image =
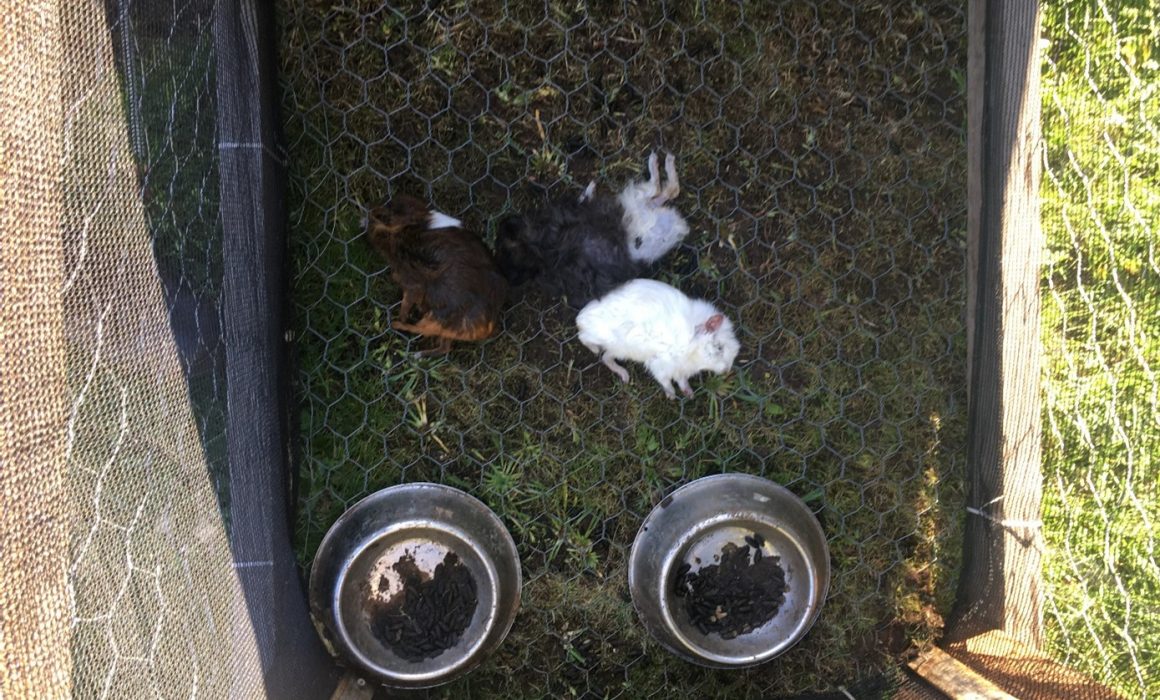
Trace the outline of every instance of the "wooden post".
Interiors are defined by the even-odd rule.
[[[972,122],[968,132],[969,242],[969,377],[968,514],[958,603],[948,637],[959,640],[996,628],[1034,649],[1042,645],[1041,559],[1043,538],[1039,521],[1041,500],[1039,352],[1039,254],[1041,246],[1038,199],[1040,167],[1039,92],[1039,12],[1037,0],[971,0],[969,7],[968,113]]]

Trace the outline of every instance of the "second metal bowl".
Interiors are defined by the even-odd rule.
[[[801,639],[816,620],[829,587],[830,567],[828,547],[821,526],[803,501],[780,485],[758,477],[741,474],[725,474],[701,478],[678,489],[663,500],[643,522],[631,550],[628,575],[632,600],[645,627],[660,643],[681,658],[709,667],[736,668],[755,665],[773,659]],[[694,625],[671,584],[681,566],[689,562],[692,571],[711,565],[727,543],[742,544],[760,534],[764,557],[779,556],[788,589],[775,615],[764,624],[750,632],[727,639],[714,632],[704,633]]]

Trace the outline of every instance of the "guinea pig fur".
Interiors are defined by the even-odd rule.
[[[617,201],[607,197],[594,197],[579,201],[575,199],[560,200],[527,214],[507,218],[499,223],[496,234],[496,258],[500,270],[513,287],[533,281],[553,296],[563,296],[570,305],[577,308],[643,272],[645,267],[629,256],[621,226],[622,211]]]
[[[676,211],[664,204],[679,194],[674,156],[666,157],[667,182],[661,183],[657,154],[649,157],[650,178],[646,181],[631,183],[616,197],[597,193],[593,181],[579,197],[552,202],[539,210],[506,218],[497,226],[496,255],[501,271],[514,287],[533,281],[553,295],[561,295],[576,309],[629,280],[645,274],[650,266],[679,244],[688,232],[688,225]]]
[[[678,290],[662,282],[646,279],[636,279],[589,303],[577,315],[578,336],[581,342],[624,382],[629,382],[628,372],[616,360],[630,360],[642,363],[661,385],[667,397],[675,398],[673,383],[689,398],[693,393],[687,379],[703,371],[724,374],[730,370],[740,348],[731,322],[708,301],[690,298]]]
[[[476,235],[464,229],[458,220],[430,209],[416,198],[400,194],[386,206],[375,207],[367,213],[367,236],[372,246],[390,265],[392,278],[402,289],[403,296],[398,318],[391,325],[395,329],[439,339],[436,347],[421,354],[441,354],[449,351],[453,340],[482,340],[495,334],[500,326],[500,316],[507,288],[506,281],[497,269],[492,254]],[[412,313],[417,313],[418,319],[411,322]]]
[[[666,156],[665,167],[667,181],[662,184],[659,174],[658,156],[653,152],[648,161],[650,177],[645,182],[630,183],[620,194],[618,198],[624,212],[623,221],[629,253],[633,259],[649,265],[660,259],[679,244],[689,232],[688,222],[674,209],[665,204],[679,196],[680,188],[675,166],[675,158],[671,153]]]

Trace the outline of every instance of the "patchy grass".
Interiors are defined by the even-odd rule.
[[[551,1],[545,4],[281,4],[284,103],[291,156],[291,227],[304,443],[298,546],[305,567],[329,524],[347,507],[372,490],[407,481],[432,480],[462,487],[495,508],[517,540],[527,579],[523,609],[507,642],[493,660],[448,691],[500,697],[641,697],[661,692],[695,696],[788,694],[887,674],[898,657],[938,636],[953,593],[960,546],[965,413],[964,342],[964,17],[961,3],[936,3],[928,9],[859,2],[856,12],[835,2],[673,4]],[[669,402],[637,366],[633,385],[622,385],[577,342],[567,311],[534,298],[510,306],[503,335],[482,344],[460,345],[444,360],[413,359],[418,342],[388,328],[399,294],[358,229],[362,206],[407,190],[490,236],[497,217],[553,196],[576,193],[593,177],[607,191],[637,175],[654,147],[675,152],[684,189],[677,203],[693,225],[687,247],[667,261],[659,277],[722,304],[736,321],[744,350],[731,377],[699,379],[694,400]],[[625,578],[626,556],[641,520],[665,493],[693,478],[725,471],[752,472],[785,484],[813,506],[829,535],[835,575],[825,610],[810,636],[775,662],[747,672],[713,672],[677,661],[650,641],[634,619]]]
[[[1119,690],[1125,697],[1160,696],[1160,567],[1157,563],[1156,523],[1160,522],[1160,383],[1160,269],[1157,232],[1160,221],[1160,124],[1160,35],[1154,5],[1144,0],[1113,3],[1068,1],[1044,5],[1044,30],[1048,40],[1043,75],[1044,134],[1047,150],[1043,189],[1043,223],[1048,243],[1043,323],[1045,398],[1044,439],[1047,626],[1050,648],[1062,661]]]

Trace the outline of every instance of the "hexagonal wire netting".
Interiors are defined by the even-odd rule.
[[[282,3],[280,11],[285,123],[291,159],[290,219],[304,462],[297,533],[302,565],[308,566],[324,532],[344,509],[376,488],[426,479],[462,487],[496,509],[518,543],[526,578],[522,612],[501,652],[459,684],[480,695],[638,697],[662,692],[700,696],[729,691],[769,695],[877,681],[905,651],[937,635],[953,594],[960,542],[965,404],[965,15],[962,3],[767,2],[599,2]],[[574,313],[535,295],[509,305],[501,334],[485,343],[461,343],[444,359],[415,359],[419,340],[389,329],[401,295],[359,228],[363,208],[402,192],[417,194],[491,240],[498,217],[579,191],[592,178],[607,193],[638,176],[651,150],[674,152],[683,189],[675,204],[693,227],[684,245],[662,263],[658,278],[721,305],[737,325],[742,352],[731,376],[700,376],[693,399],[669,402],[637,365],[632,385],[622,385],[575,339]],[[815,509],[829,537],[835,577],[822,616],[808,638],[776,661],[747,672],[710,672],[671,658],[638,626],[626,589],[626,556],[641,520],[666,492],[695,478],[727,470],[759,474],[790,487]]]

